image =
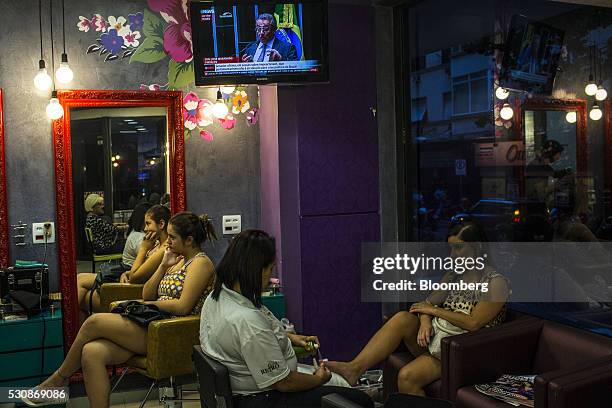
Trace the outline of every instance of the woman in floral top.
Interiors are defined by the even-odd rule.
[[[470,221],[453,227],[449,233],[447,240],[451,248],[451,257],[469,259],[486,259],[477,265],[466,266],[463,273],[450,271],[443,276],[441,282],[447,284],[461,280],[468,284],[480,284],[482,289],[450,290],[441,290],[433,291],[424,302],[414,303],[409,310],[396,313],[372,338],[360,353],[350,362],[329,361],[327,365],[331,371],[340,374],[351,384],[355,384],[365,370],[386,358],[403,342],[415,358],[399,370],[397,382],[399,393],[426,395],[423,388],[441,377],[440,343],[442,338],[499,324],[504,320],[507,300],[510,293],[510,286],[508,280],[496,271],[493,265],[489,262],[485,232],[478,224]],[[484,290],[484,283],[488,284]]]
[[[214,267],[211,261],[201,250],[202,242],[216,237],[211,221],[206,217],[199,217],[192,213],[185,212],[174,215],[169,222],[167,243],[162,261],[154,275],[143,286],[143,297],[145,302],[156,305],[159,309],[174,315],[184,316],[199,313],[203,301],[209,292],[214,280]],[[88,318],[81,327],[61,366],[37,388],[43,389],[68,386],[70,375],[82,368],[87,397],[92,408],[109,407],[110,383],[106,366],[122,364],[135,355],[145,355],[147,351],[147,329],[128,318],[116,313],[98,313]],[[30,406],[42,406],[55,402],[46,398],[34,399],[23,398],[23,402]]]

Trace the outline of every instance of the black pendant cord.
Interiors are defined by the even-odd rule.
[[[55,71],[54,56],[54,48],[53,27],[53,0],[50,0],[49,5],[50,3],[50,23],[51,37],[50,35],[51,41],[51,62],[52,72],[51,76],[52,80],[53,90],[54,92],[56,89],[54,75]]]
[[[63,37],[63,53],[66,54],[66,45],[65,26],[65,0],[62,0],[62,17]]]
[[[39,26],[40,46],[40,60],[43,60],[43,44],[42,25],[42,0],[38,0],[39,12]]]

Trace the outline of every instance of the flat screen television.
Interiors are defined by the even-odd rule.
[[[499,85],[508,89],[530,92],[537,94],[551,94],[562,50],[565,31],[559,29],[543,23],[531,21],[519,15],[513,15],[505,46]]]
[[[233,84],[254,84],[277,83],[281,84],[319,82],[328,82],[328,55],[327,0],[287,0],[283,2],[267,0],[263,1],[241,0],[207,0],[190,2],[190,11],[194,57],[195,82],[197,86]]]

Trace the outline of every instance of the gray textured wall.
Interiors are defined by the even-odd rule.
[[[50,122],[44,114],[49,95],[37,92],[33,84],[39,60],[38,2],[34,0],[1,0],[0,5],[0,86],[5,92],[4,99],[5,131],[9,223],[14,224],[20,221],[27,223],[46,220],[55,220],[55,205],[52,143]],[[241,114],[235,129],[227,131],[216,125],[211,129],[216,139],[212,142],[203,141],[196,133],[186,143],[187,208],[195,212],[208,212],[214,219],[215,225],[220,233],[222,214],[243,214],[243,227],[256,227],[260,225],[259,162],[259,134],[257,126],[248,128]],[[130,63],[126,60],[106,62],[96,54],[85,55],[85,49],[97,39],[96,34],[79,32],[77,26],[79,16],[91,17],[93,13],[127,17],[130,13],[143,12],[147,1],[96,0],[66,0],[66,41],[70,64],[75,74],[71,89],[137,89],[141,83],[165,83],[168,66],[168,59],[154,64]],[[44,247],[30,243],[25,247],[15,247],[11,238],[11,259],[42,259]],[[61,53],[61,1],[54,0],[54,26],[56,63]],[[43,13],[45,58],[50,66],[50,50],[48,0]],[[55,243],[49,246],[48,261],[52,270],[51,281],[52,290],[57,288],[57,260]],[[227,246],[223,238],[217,245],[206,248],[215,262]],[[196,91],[200,97],[216,98],[213,90],[205,89]],[[250,88],[249,92],[251,101],[257,101],[257,88]],[[31,225],[26,240],[31,243]]]

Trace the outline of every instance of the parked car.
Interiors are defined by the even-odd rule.
[[[481,199],[469,211],[457,213],[450,220],[450,228],[467,220],[472,220],[482,225],[490,241],[550,241],[552,237],[552,229],[549,219],[549,211],[544,202],[530,200]]]

